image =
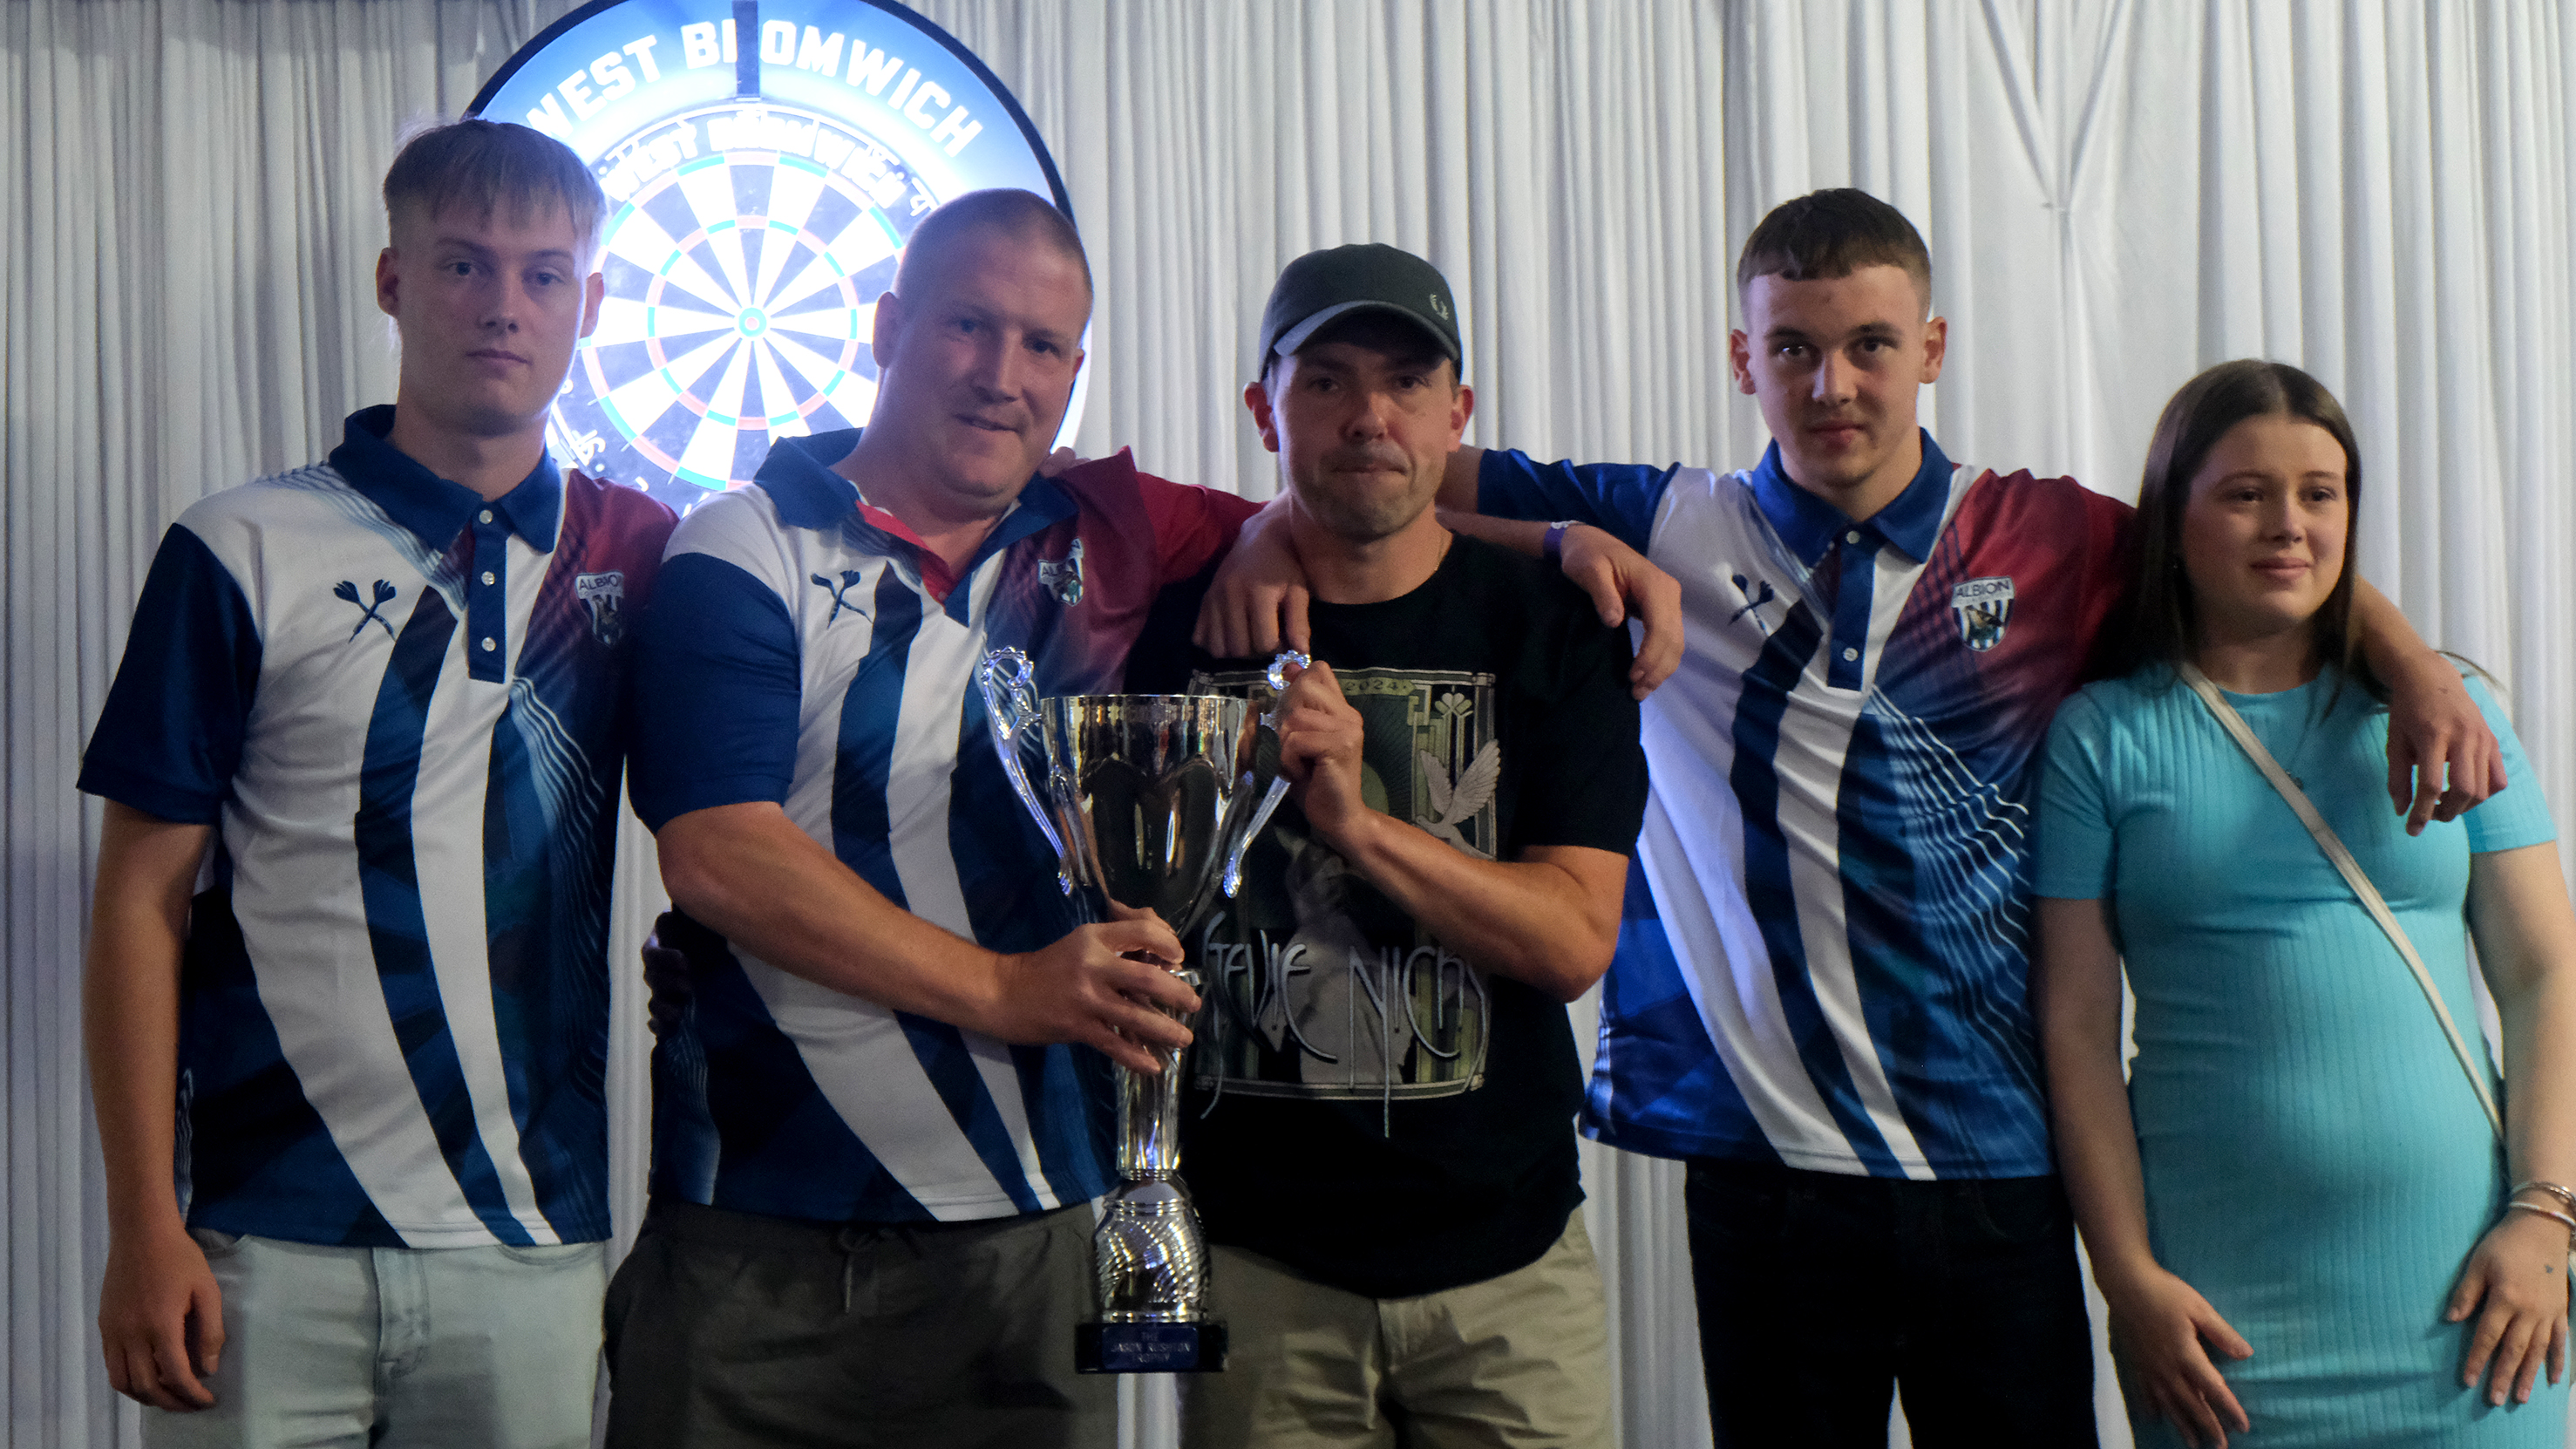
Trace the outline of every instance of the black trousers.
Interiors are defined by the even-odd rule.
[[[1082,1203],[1041,1214],[968,1222],[835,1226],[727,1211],[656,1197],[636,1245],[608,1287],[604,1318],[613,1388],[606,1442],[617,1449],[1109,1449],[1116,1441],[1116,1381],[1075,1372],[1073,1326],[1089,1306],[1092,1211]]]
[[[1917,1182],[1811,1172],[1770,1165],[1695,1159],[1688,1163],[1686,1197],[1694,1277],[1715,1442],[1722,1449],[1885,1449],[1892,1387],[1900,1382],[1913,1443],[1923,1449],[1954,1445],[2074,1449],[2097,1444],[2092,1397],[2093,1357],[2069,1210],[2055,1177]]]

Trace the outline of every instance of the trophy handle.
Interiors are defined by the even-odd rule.
[[[1234,841],[1227,855],[1221,882],[1225,897],[1235,898],[1240,888],[1242,862],[1252,842],[1257,838],[1288,791],[1290,782],[1283,776],[1276,776],[1252,813],[1247,826]],[[1248,791],[1255,777],[1249,771],[1242,776],[1242,788]]]
[[[1009,647],[990,651],[976,672],[997,754],[1009,780],[1058,857],[1060,887],[1069,895],[1073,887],[1064,842],[1028,779],[1021,757],[1024,739],[1038,724],[1039,707],[1032,662],[1023,652]]]
[[[1222,873],[1221,887],[1226,898],[1234,899],[1239,891],[1243,858],[1291,787],[1285,775],[1275,776],[1240,834],[1232,841]],[[1266,670],[1266,682],[1275,697],[1288,687],[1285,669],[1292,664],[1301,670],[1312,665],[1311,657],[1303,651],[1289,649],[1280,651]],[[1257,721],[1258,727],[1276,729],[1276,713],[1264,713]],[[1242,775],[1242,789],[1248,790],[1255,776],[1248,768]]]

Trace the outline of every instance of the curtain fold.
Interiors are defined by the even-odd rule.
[[[2360,431],[2368,474],[2358,558],[2427,635],[2497,671],[2563,833],[2576,818],[2576,511],[2569,474],[2576,452],[2575,27],[2551,0],[1813,0],[1318,0],[1261,8],[1169,0],[923,0],[1017,95],[1059,163],[1099,277],[1081,450],[1131,446],[1147,470],[1266,497],[1276,474],[1241,410],[1260,305],[1279,264],[1313,247],[1382,239],[1429,255],[1454,284],[1479,403],[1470,438],[1553,456],[1749,466],[1767,439],[1725,365],[1735,249],[1772,204],[1821,185],[1860,184],[1898,204],[1927,235],[1952,351],[1924,414],[1954,457],[2075,477],[2127,498],[2162,401],[2200,366],[2243,354],[2297,361],[2339,392]],[[135,1417],[107,1393],[90,1318],[106,1244],[78,1042],[78,967],[97,814],[69,789],[154,544],[173,516],[204,493],[327,451],[347,411],[391,396],[393,347],[371,295],[382,173],[406,124],[453,111],[566,0],[7,0],[0,15],[0,487],[6,771],[0,1147],[10,1227],[0,1277],[10,1443],[132,1443]],[[1584,1146],[1590,1225],[1609,1280],[1621,1438],[1639,1447],[1706,1443],[1677,1166]],[[647,1099],[633,952],[661,903],[648,837],[629,821],[618,867],[612,1145],[620,1241],[640,1217]],[[1129,1443],[1170,1443],[1169,1384],[1130,1389]]]

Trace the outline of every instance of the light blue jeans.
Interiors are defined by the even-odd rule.
[[[438,1249],[380,1249],[331,1247],[196,1230],[223,1298],[224,1347],[211,1386],[219,1404],[198,1413],[142,1411],[148,1449],[234,1449],[238,1446],[492,1446],[496,1449],[585,1449],[589,1443],[606,1275],[604,1244]]]

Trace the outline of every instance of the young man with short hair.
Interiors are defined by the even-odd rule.
[[[641,1239],[609,1292],[613,1445],[797,1441],[892,1445],[1107,1446],[1116,1440],[1116,1380],[1074,1372],[1074,1328],[1092,1306],[1090,1201],[1111,1185],[1104,1056],[1148,1072],[1197,999],[1166,969],[1181,945],[1160,920],[1077,925],[1050,850],[1002,771],[975,681],[978,664],[999,646],[1030,655],[1040,695],[1113,693],[1159,590],[1200,573],[1230,542],[1250,503],[1140,474],[1126,454],[1037,477],[1069,405],[1092,299],[1087,263],[1071,222],[1040,196],[998,189],[950,200],[917,227],[873,322],[882,389],[866,429],[779,441],[750,487],[708,499],[677,531],[644,639],[635,794],[675,904],[650,952],[656,1033],[653,1197]]]
[[[545,414],[598,310],[601,191],[578,157],[534,130],[476,120],[424,131],[397,156],[383,187],[392,239],[377,261],[377,300],[402,333],[397,402],[355,414],[329,460],[204,498],[162,541],[79,783],[107,800],[85,987],[90,1066],[108,1178],[111,1247],[99,1318],[111,1383],[146,1406],[147,1444],[583,1445],[590,1431],[608,1219],[605,1107],[607,908],[624,737],[625,616],[646,598],[673,518],[645,495],[558,471],[544,451]]]
[[[1775,442],[1752,472],[1538,464],[1511,452],[1453,459],[1449,496],[1495,513],[1595,523],[1676,574],[1691,632],[1682,667],[1648,707],[1654,784],[1587,1105],[1587,1128],[1605,1143],[1684,1160],[1703,1351],[1719,1443],[1880,1444],[1894,1382],[1919,1441],[2059,1446],[2093,1441],[2091,1353],[2068,1213],[2054,1172],[2027,992],[2032,762],[2057,704],[2083,679],[2125,580],[2132,511],[2073,482],[1953,464],[1916,422],[1916,397],[1944,365],[1948,324],[1931,311],[1931,264],[1918,233],[1893,206],[1846,188],[1781,205],[1748,238],[1736,274],[1745,325],[1729,337],[1735,383],[1758,400]],[[2456,680],[2377,596],[2371,628],[2426,718],[2460,692]],[[2485,778],[2492,740],[2452,776]]]
[[[1190,688],[1248,694],[1277,709],[1278,767],[1295,789],[1246,862],[1242,895],[1197,943],[1206,982],[1182,1164],[1211,1241],[1211,1309],[1233,1336],[1230,1368],[1185,1381],[1185,1443],[1218,1446],[1472,1442],[1601,1447],[1609,1442],[1606,1330],[1600,1275],[1582,1225],[1573,1121],[1582,1081],[1565,1007],[1607,968],[1645,784],[1625,638],[1550,568],[1442,527],[1431,504],[1474,399],[1460,381],[1455,306],[1437,269],[1392,247],[1364,244],[1308,254],[1283,270],[1264,315],[1262,377],[1243,394],[1266,446],[1279,455],[1287,530],[1314,586],[1312,664],[1272,702],[1261,661],[1205,662]]]
[[[1754,470],[1537,463],[1517,453],[1461,449],[1441,490],[1459,526],[1630,580],[1659,564],[1678,579],[1689,632],[1679,669],[1644,707],[1653,784],[1609,981],[1585,1124],[1604,1143],[1689,1162],[1687,1198],[1705,1366],[1719,1444],[1883,1445],[1894,1384],[1918,1441],[2060,1446],[2094,1441],[2090,1347],[2069,1219],[2050,1154],[2027,984],[2030,765],[2057,704],[2082,679],[2123,580],[2131,510],[2072,482],[1952,464],[1916,422],[1917,393],[1943,369],[1948,324],[1931,312],[1931,261],[1911,223],[1877,198],[1846,188],[1781,205],[1749,237],[1736,274],[1745,325],[1729,339],[1736,386],[1757,398],[1775,441]],[[2368,598],[2374,662],[2397,686],[2391,778],[2424,760],[2416,817],[2454,813],[2488,793],[2495,748],[2456,677],[2374,592]]]

